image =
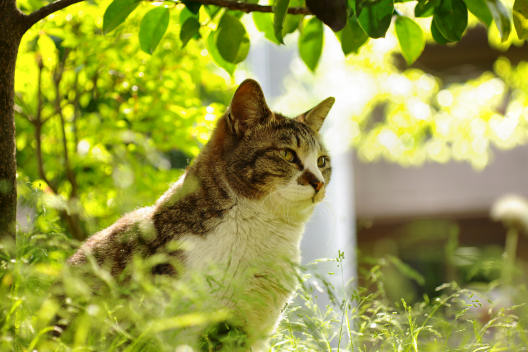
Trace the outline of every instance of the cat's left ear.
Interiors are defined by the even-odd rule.
[[[246,130],[257,124],[266,123],[273,118],[273,115],[266,103],[263,92],[260,86],[255,80],[248,79],[240,84],[235,93],[231,102],[227,116],[227,122],[233,132],[238,135],[243,135]]]
[[[296,117],[297,121],[304,123],[313,130],[317,132],[319,131],[324,121],[335,101],[335,97],[329,97],[321,102],[316,106],[310,110]]]

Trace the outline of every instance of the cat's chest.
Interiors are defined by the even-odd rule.
[[[276,218],[265,211],[257,208],[248,208],[240,206],[232,208],[211,231],[202,236],[190,235],[182,235],[182,246],[185,252],[185,269],[190,270],[210,269],[212,268],[229,271],[264,271],[271,266],[282,263],[297,264],[300,258],[299,242],[304,228],[303,224],[297,224],[293,225]]]

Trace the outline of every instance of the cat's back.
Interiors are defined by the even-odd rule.
[[[133,255],[144,250],[144,244],[151,238],[156,238],[155,230],[152,225],[153,206],[138,209],[125,215],[108,227],[96,233],[87,239],[83,244],[68,260],[69,265],[77,265],[86,263],[88,260],[88,256],[92,256],[99,265],[105,265],[109,267],[112,273],[118,273],[122,271]]]

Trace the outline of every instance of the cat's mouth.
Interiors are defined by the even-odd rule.
[[[319,202],[322,201],[325,195],[325,190],[323,189],[315,193],[314,196],[312,198],[312,203],[314,203],[314,204]]]

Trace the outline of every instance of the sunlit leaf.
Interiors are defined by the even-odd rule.
[[[435,8],[434,19],[436,22],[436,27],[442,35],[445,38],[449,41],[459,41],[467,26],[468,16],[466,4],[461,0],[442,0],[441,4]]]
[[[255,25],[258,31],[264,33],[265,38],[274,43],[280,44],[275,34],[273,13],[253,12],[252,17]],[[283,38],[288,34],[294,32],[298,28],[301,21],[302,21],[303,15],[295,15],[287,14],[285,18],[283,26],[282,33]],[[296,6],[300,6],[301,0],[291,0],[289,5]]]
[[[169,10],[164,7],[156,7],[145,14],[141,22],[139,32],[139,41],[142,50],[150,54],[155,50],[167,29],[169,21]]]
[[[181,24],[185,23],[186,20],[191,17],[195,17],[198,21],[198,16],[190,11],[189,9],[185,8],[181,10],[179,16],[179,23]]]
[[[106,8],[103,18],[103,32],[106,33],[110,32],[123,22],[134,9],[138,6],[139,2],[138,0],[115,0]]]
[[[410,66],[420,55],[425,47],[425,37],[421,27],[408,17],[402,16],[398,16],[395,23],[395,27],[402,54],[406,61]]]
[[[283,31],[283,36],[288,35],[286,34],[293,33],[297,28],[298,30],[299,25],[303,18],[303,15],[297,15],[287,14],[284,22]],[[289,6],[292,7],[300,7],[304,4],[303,0],[290,0],[290,2]]]
[[[271,13],[253,12],[252,15],[253,20],[258,31],[264,33],[265,38],[277,44],[281,44],[280,43],[274,33],[273,18]]]
[[[234,64],[241,62],[245,59],[249,51],[249,38],[244,26],[242,24],[237,18],[227,13],[225,13],[220,21],[216,36],[216,46],[223,59]]]
[[[491,12],[486,4],[486,0],[464,0],[465,3],[469,11],[477,17],[481,21],[487,26],[489,26],[493,20]]]
[[[274,16],[273,25],[275,37],[276,37],[279,43],[283,44],[283,29],[284,23],[288,8],[290,0],[275,0],[273,8]]]
[[[206,42],[208,51],[211,56],[217,65],[224,69],[232,76],[235,70],[236,65],[226,61],[220,54],[216,45],[216,32],[211,32],[208,37]]]
[[[199,34],[200,24],[196,18],[192,17],[189,17],[182,26],[181,28],[180,35],[180,39],[182,43],[182,47],[185,47],[188,42],[191,38],[199,36]]]
[[[336,32],[344,28],[346,24],[347,20],[347,4],[346,0],[327,0],[323,1],[319,0],[306,0],[306,5],[311,12],[324,23],[329,26],[332,30]]]
[[[510,34],[511,30],[510,16],[508,10],[500,0],[486,0],[486,3],[491,13],[501,36],[501,40],[503,41],[507,40]]]
[[[519,39],[528,39],[528,0],[516,0],[513,6],[513,19],[515,28]]]
[[[384,37],[390,25],[394,9],[393,0],[379,0],[375,1],[361,0],[357,6],[357,15],[359,23],[365,32],[372,38],[377,38]]]
[[[299,38],[298,44],[300,57],[311,71],[315,71],[322,53],[324,35],[322,22],[316,18],[312,18],[305,25]]]
[[[345,56],[351,53],[357,53],[360,47],[367,41],[369,37],[363,30],[360,26],[355,16],[350,16],[347,24],[343,30],[339,34],[341,45],[342,50]]]

